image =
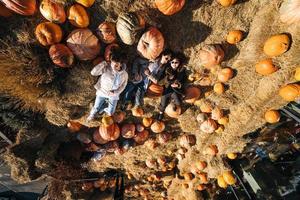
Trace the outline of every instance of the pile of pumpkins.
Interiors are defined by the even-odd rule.
[[[99,189],[100,191],[104,191],[110,188],[110,189],[115,187],[117,182],[117,179],[114,177],[110,177],[112,178],[100,178],[97,180],[93,181],[83,182],[81,187],[83,191],[90,192],[94,191],[95,189]]]

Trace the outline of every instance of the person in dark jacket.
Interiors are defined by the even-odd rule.
[[[185,68],[183,65],[185,61],[185,56],[181,53],[175,53],[172,57],[170,64],[165,70],[164,74],[164,78],[159,82],[164,86],[164,91],[161,100],[159,108],[160,112],[159,113],[158,120],[162,120],[163,118],[164,113],[165,109],[169,103],[173,100],[174,102],[174,109],[175,111],[176,107],[181,105],[181,100],[184,96],[183,91],[183,86],[185,82],[186,78],[186,73]]]

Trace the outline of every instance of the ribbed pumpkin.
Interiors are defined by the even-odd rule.
[[[204,132],[205,133],[213,133],[217,128],[218,127],[216,123],[213,119],[209,119],[205,121],[200,125],[200,130]]]
[[[233,30],[229,32],[227,36],[226,41],[230,44],[236,44],[241,41],[243,36],[243,32],[239,30]]]
[[[89,16],[87,12],[84,7],[78,4],[75,4],[71,6],[68,11],[68,18],[71,24],[76,27],[80,28],[84,28],[88,27],[88,26],[90,22]]]
[[[236,180],[231,171],[226,171],[223,173],[223,177],[224,179],[227,184],[232,185],[236,183]]]
[[[13,13],[10,9],[6,8],[0,1],[0,16],[5,17],[9,17],[13,15]]]
[[[265,113],[265,120],[269,123],[277,123],[280,119],[280,113],[276,110],[270,110],[266,112]]]
[[[139,53],[139,54],[148,59],[153,60],[159,56],[163,49],[164,45],[164,38],[162,34],[158,29],[154,27],[150,27],[147,32],[144,33],[140,39],[138,43],[137,50]]]
[[[280,34],[272,36],[265,42],[263,50],[265,54],[271,57],[278,56],[284,53],[289,49],[290,45],[290,40],[288,36],[289,35],[283,34]]]
[[[135,43],[136,43],[142,30],[143,30],[145,26],[145,22],[143,18],[136,13],[130,12],[126,13],[121,13],[118,17],[117,21],[116,26],[117,31],[120,37],[124,44],[131,45]]]
[[[224,83],[225,82],[226,82],[232,78],[233,76],[233,71],[232,69],[228,67],[229,68],[225,68],[221,70],[218,74],[218,79],[219,81]]]
[[[36,0],[2,0],[2,1],[6,7],[15,12],[21,15],[29,16],[34,14],[36,10]]]
[[[50,57],[55,65],[65,68],[63,67],[69,67],[73,64],[74,60],[74,56],[71,50],[66,46],[62,44],[55,44],[50,47],[49,52]]]
[[[104,55],[105,61],[110,62],[110,60],[112,49],[119,48],[119,45],[114,43],[113,44],[109,44],[105,49],[105,51]]]
[[[297,67],[295,71],[295,72],[294,76],[295,80],[300,81],[300,67]]]
[[[164,122],[160,121],[155,121],[151,126],[151,130],[155,133],[160,133],[165,129],[165,125]]]
[[[103,42],[107,44],[108,44],[112,43],[116,41],[116,31],[115,24],[111,22],[107,22],[105,21],[98,26],[97,33],[101,40]]]
[[[117,124],[111,124],[113,125],[107,126],[101,125],[99,128],[99,132],[101,136],[104,140],[111,141],[118,139],[120,135],[120,130]]]
[[[100,135],[99,130],[99,128],[98,128],[94,131],[93,136],[93,141],[98,144],[105,144],[109,142],[108,140],[102,139],[104,138]]]
[[[137,132],[135,137],[133,138],[136,143],[139,144],[143,144],[149,137],[149,132],[148,130],[144,130],[140,132]]]
[[[63,5],[58,3],[56,3],[50,0],[43,0],[41,3],[39,8],[42,15],[48,20],[55,23],[64,23],[66,19],[66,16]]]
[[[218,4],[219,2],[222,6],[227,7],[232,6],[230,5],[236,4],[234,3],[238,0],[218,0]]]
[[[281,87],[279,91],[279,95],[286,101],[295,101],[300,95],[300,88],[298,84],[288,84],[288,85]]]
[[[201,65],[209,69],[210,68],[221,63],[223,60],[224,56],[224,52],[220,45],[216,44],[208,44],[210,45],[205,45],[199,52],[200,65]]]
[[[233,160],[237,158],[237,154],[235,153],[228,153],[227,156],[229,159]]]
[[[186,148],[188,148],[195,145],[196,143],[196,137],[193,135],[186,134],[182,135],[179,139],[179,141],[180,145]]]
[[[223,84],[224,83],[216,83],[213,88],[214,92],[219,95],[224,93],[225,92],[225,88]]]
[[[147,117],[143,118],[142,122],[145,127],[150,127],[153,121],[154,120],[150,117]]]
[[[171,103],[166,107],[165,112],[169,117],[174,118],[178,118],[180,116],[181,112],[181,107],[179,106],[177,106],[172,103]],[[174,110],[173,111],[174,105],[176,109]]]
[[[46,22],[39,24],[36,28],[35,33],[37,40],[44,46],[52,45],[53,44],[58,43],[60,42],[62,38],[62,34],[63,34],[61,29],[60,26],[57,25],[51,22]]]
[[[161,12],[165,15],[172,15],[180,11],[184,5],[185,4],[185,0],[155,0],[155,5],[158,9]]]
[[[81,60],[91,60],[93,59],[99,54],[100,50],[100,43],[96,36],[88,29],[76,29],[70,33],[67,39],[67,45],[76,56]]]
[[[82,127],[82,126],[83,125],[78,122],[71,120],[67,123],[67,125],[69,132],[74,133],[74,132],[78,132]]]
[[[295,23],[300,21],[300,1],[298,0],[285,0],[282,4],[280,8],[280,18],[282,22],[289,24]]]
[[[147,93],[148,98],[149,97],[158,97],[162,96],[162,95],[164,88],[161,86],[157,84],[153,83],[152,82],[148,88]]]
[[[224,189],[228,187],[228,185],[225,181],[222,175],[219,175],[217,178],[217,182],[219,186],[219,187],[224,188]]]
[[[121,131],[122,137],[127,138],[133,138],[135,135],[136,128],[134,124],[133,123],[130,123],[122,125]]]
[[[198,98],[199,100],[199,98],[201,94],[201,90],[197,87],[193,86],[190,86],[186,88],[185,91],[185,96],[184,101],[187,103],[193,104]]]
[[[273,64],[272,59],[268,58],[270,59],[266,59],[259,62],[255,65],[255,68],[256,72],[262,75],[268,75],[273,73],[277,71],[279,69]]]
[[[90,7],[94,4],[95,0],[75,0],[76,2],[86,7]]]

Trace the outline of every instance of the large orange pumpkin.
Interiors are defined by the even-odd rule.
[[[185,91],[185,96],[184,100],[186,103],[190,103],[191,104],[195,103],[196,100],[199,99],[199,98],[201,94],[201,90],[197,87],[193,86],[190,86],[186,88]]]
[[[289,101],[295,101],[300,95],[300,86],[297,84],[288,84],[288,85],[281,87],[279,91],[279,94],[284,100]]]
[[[27,16],[32,15],[35,13],[36,9],[36,0],[2,0],[2,1],[6,7],[15,12],[19,14]]]
[[[120,130],[117,124],[113,124],[109,126],[101,125],[99,128],[99,132],[102,138],[107,141],[113,141],[119,138],[120,134]]]
[[[180,11],[184,5],[185,4],[185,0],[155,0],[155,4],[159,11],[166,15],[172,15]]]
[[[207,68],[210,68],[222,62],[224,57],[224,52],[220,45],[216,44],[208,44],[210,45],[205,45],[199,52],[200,65],[201,65]]]
[[[58,43],[60,42],[62,38],[62,34],[63,34],[61,29],[60,26],[57,25],[51,22],[46,22],[39,24],[36,28],[35,33],[37,40],[44,46],[52,45],[53,44]]]
[[[108,140],[102,139],[104,138],[100,135],[99,130],[99,128],[98,128],[94,131],[93,136],[93,141],[98,144],[105,144],[109,142]]]
[[[90,7],[94,4],[95,0],[75,0],[76,2],[86,7]]]
[[[157,84],[153,83],[152,82],[148,88],[147,92],[147,96],[152,97],[158,97],[162,96],[162,95],[164,88],[161,86]]]
[[[74,56],[70,49],[66,46],[62,44],[55,44],[50,47],[49,52],[50,57],[55,65],[57,65],[61,67],[69,67],[73,64],[74,58]]]
[[[153,27],[150,27],[148,31],[143,34],[139,41],[137,48],[138,52],[144,57],[148,59],[153,60],[159,56],[163,49],[164,45],[164,38],[162,34],[157,28]]]
[[[233,71],[232,69],[228,67],[229,68],[225,68],[221,70],[218,74],[218,80],[221,82],[226,82],[233,77]]]
[[[300,21],[300,1],[298,0],[285,0],[282,4],[280,8],[280,18],[282,22],[289,24],[295,23]]]
[[[100,50],[100,43],[97,37],[88,29],[76,29],[70,33],[67,39],[67,45],[76,56],[81,60],[91,60],[93,59],[99,54]]]
[[[273,73],[277,71],[279,69],[273,64],[272,59],[268,58],[270,59],[266,59],[259,62],[255,65],[255,68],[256,72],[262,75],[268,75]]]
[[[99,36],[102,42],[108,44],[112,43],[116,41],[116,31],[115,24],[110,22],[107,22],[105,21],[98,26],[97,33]]]
[[[9,17],[13,15],[13,12],[9,9],[5,7],[1,2],[0,5],[0,16],[5,17]]]
[[[228,7],[234,4],[237,0],[218,0],[218,1],[222,6],[227,7]]]
[[[109,45],[105,48],[105,52],[104,55],[105,61],[109,62],[110,60],[111,55],[112,51],[112,49],[119,48],[119,45],[114,43]]]
[[[242,40],[243,35],[242,31],[238,30],[233,30],[229,32],[227,36],[226,41],[230,44],[236,44]]]
[[[160,133],[165,129],[165,125],[164,122],[160,121],[155,121],[151,126],[151,130],[155,133]]]
[[[266,121],[272,124],[278,122],[279,122],[280,118],[280,113],[276,110],[269,110],[265,113],[265,117]]]
[[[64,23],[66,19],[66,16],[63,5],[58,3],[56,3],[50,0],[43,0],[40,5],[40,11],[43,16],[48,20],[55,23]]]
[[[84,7],[78,4],[75,4],[69,8],[68,13],[68,18],[71,24],[76,27],[81,28],[86,28],[89,24],[90,23],[89,16]]]
[[[279,34],[271,37],[265,42],[264,47],[263,49],[265,54],[272,57],[277,56],[278,56],[284,53],[289,49],[290,45],[290,40],[288,35],[284,34]]]
[[[166,107],[165,112],[169,117],[174,118],[178,118],[180,116],[181,112],[181,107],[179,106],[177,106],[172,103],[171,103]],[[174,107],[174,105],[176,109],[175,110],[173,109]]]
[[[133,138],[136,134],[136,128],[134,124],[132,123],[128,123],[130,124],[124,124],[121,129],[121,131],[122,137],[127,138]]]

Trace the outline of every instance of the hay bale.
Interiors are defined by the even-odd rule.
[[[195,108],[192,107],[188,109],[182,114],[178,117],[178,121],[180,124],[181,129],[185,132],[188,132],[193,133],[199,131],[199,125],[196,118],[197,116],[200,112]]]

